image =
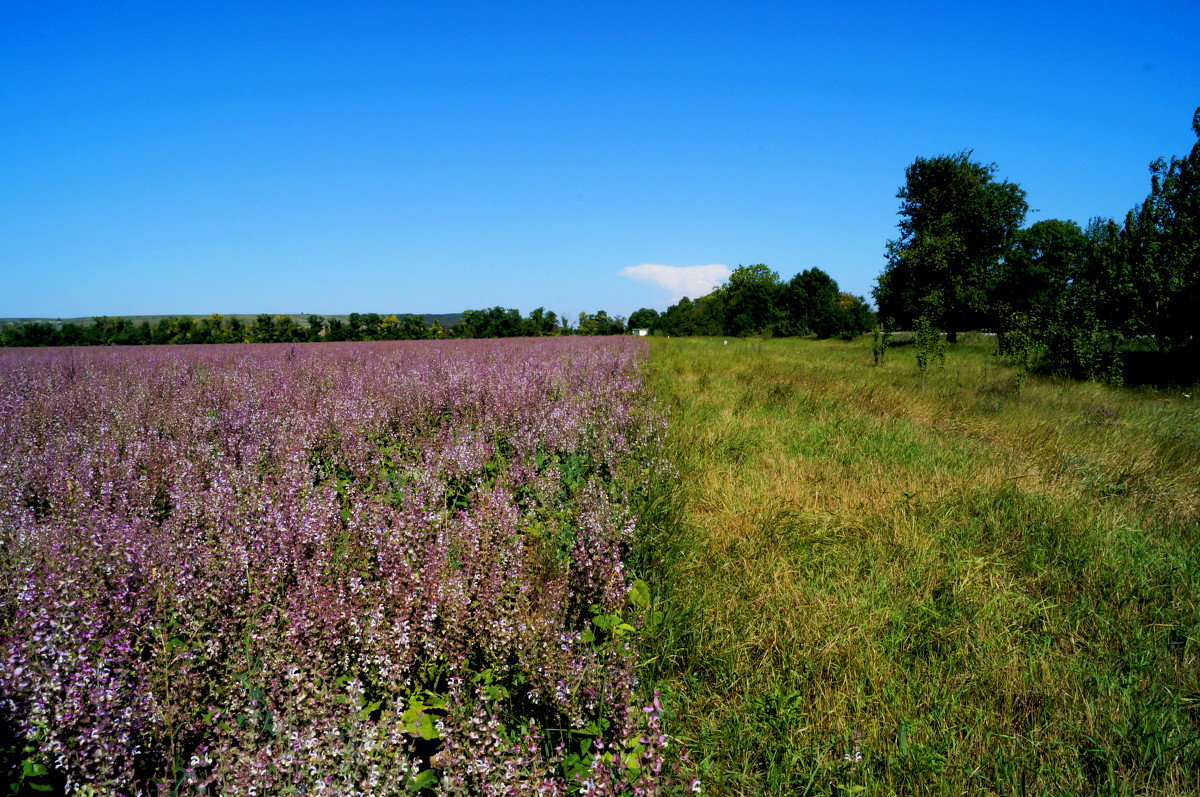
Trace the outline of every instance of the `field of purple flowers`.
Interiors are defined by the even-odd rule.
[[[130,794],[495,794],[662,793],[670,778],[657,700],[637,684],[637,640],[648,591],[623,565],[634,536],[634,501],[663,465],[658,457],[664,422],[643,386],[644,345],[632,340],[545,340],[116,349],[11,350],[0,353],[0,764],[21,789]]]

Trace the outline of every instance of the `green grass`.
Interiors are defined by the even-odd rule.
[[[893,348],[883,368],[872,367],[868,345],[786,340],[653,339],[650,363],[657,391],[671,407],[668,452],[681,471],[678,484],[661,494],[644,519],[647,571],[664,621],[647,629],[647,678],[666,693],[673,732],[685,742],[707,792],[735,794],[1200,794],[1200,403],[1179,392],[1138,391],[1032,378],[1016,394],[1012,374],[983,345],[958,345],[922,388],[911,347]],[[845,762],[857,745],[862,761]]]

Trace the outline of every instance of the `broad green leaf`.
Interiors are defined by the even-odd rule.
[[[409,735],[427,740],[440,739],[440,734],[436,726],[436,717],[425,713],[423,705],[418,697],[414,697],[405,711],[401,714],[401,724],[404,732]]]
[[[635,581],[628,591],[628,596],[631,603],[635,606],[641,608],[645,608],[649,606],[650,600],[650,593],[649,588],[645,581],[639,579]]]
[[[428,788],[432,788],[440,778],[435,769],[427,769],[417,774],[412,780],[408,786],[408,791],[415,792]]]

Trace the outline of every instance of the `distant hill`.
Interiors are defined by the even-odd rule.
[[[57,328],[67,323],[73,323],[79,326],[91,325],[94,320],[92,316],[69,318],[32,317],[14,318],[0,318],[0,326],[15,323],[33,322],[48,323]],[[117,318],[122,318],[135,324],[148,322],[153,326],[165,318],[177,318],[183,316],[198,318],[207,317],[208,313],[195,315],[183,313],[177,314],[151,315],[111,316]],[[435,320],[445,329],[460,321],[464,314],[460,312],[439,314],[413,314],[423,319],[427,326]],[[248,325],[256,319],[258,314],[221,314],[227,319],[236,318]],[[304,327],[308,325],[307,319],[313,314],[298,313],[296,314],[270,314],[274,315],[290,315],[297,324]],[[350,314],[321,315],[327,320],[337,319],[346,322]],[[402,318],[406,313],[394,313],[398,318]],[[393,313],[379,313],[385,317]]]

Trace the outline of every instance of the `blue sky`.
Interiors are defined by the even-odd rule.
[[[968,150],[1028,191],[1029,219],[1118,217],[1146,197],[1151,159],[1187,153],[1195,139],[1189,124],[1200,99],[1200,2],[876,3],[233,3],[101,3],[7,0],[0,13],[0,317],[62,317],[110,314],[445,312],[492,306],[627,314],[642,305],[664,309],[682,289],[696,290],[696,274],[637,266],[711,267],[765,262],[786,278],[807,267],[822,267],[850,292],[869,295],[894,229],[904,168],[916,158]],[[630,277],[654,272],[663,284]]]

